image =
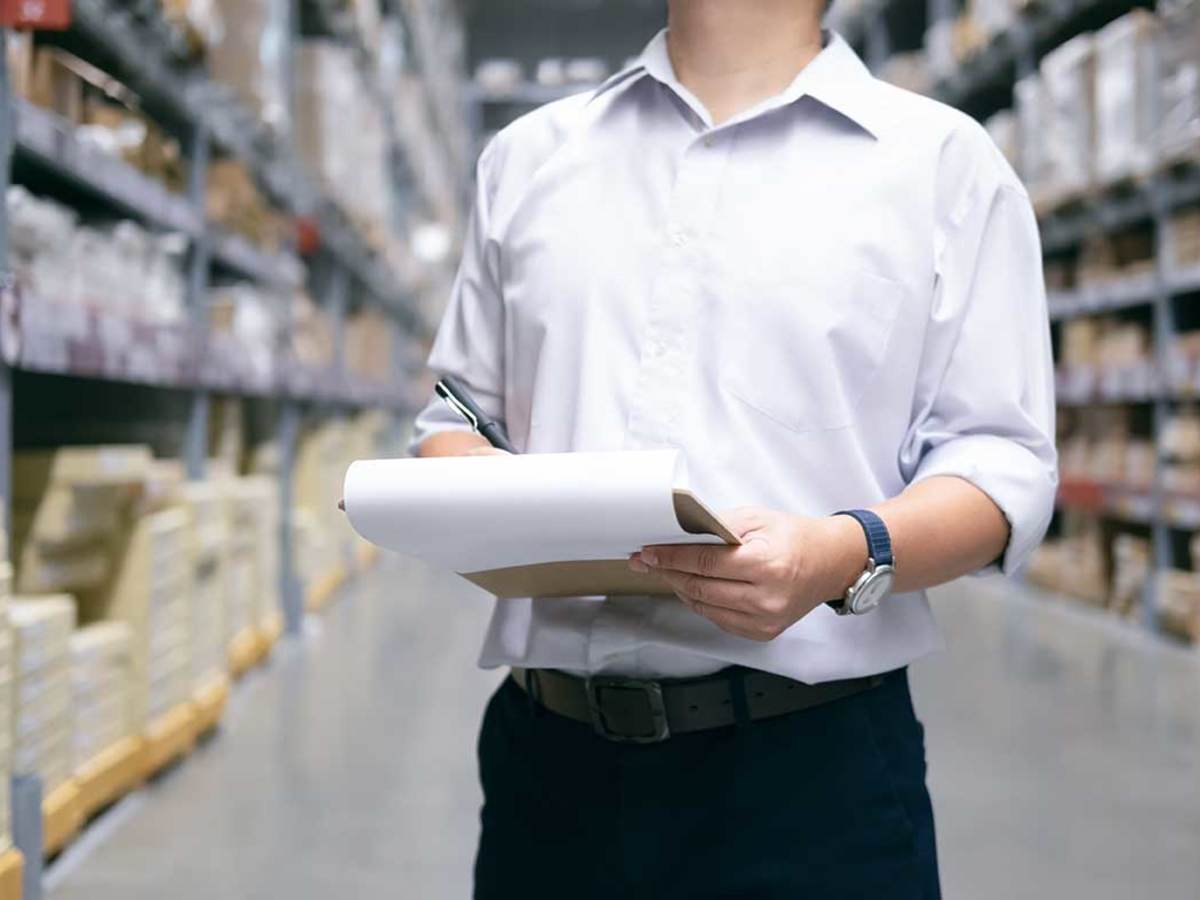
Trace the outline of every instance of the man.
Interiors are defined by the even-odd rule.
[[[480,664],[515,667],[486,712],[479,747],[485,801],[476,870],[476,897],[933,898],[940,894],[921,731],[909,701],[905,667],[940,644],[922,589],[985,568],[1015,569],[1045,533],[1056,485],[1051,358],[1036,226],[1025,191],[979,126],[956,111],[874,80],[844,41],[821,30],[822,0],[671,0],[668,25],[636,63],[592,92],[548,105],[515,122],[492,141],[479,160],[476,208],[459,276],[429,364],[460,377],[524,452],[683,448],[693,488],[726,509],[743,545],[645,548],[628,563],[667,581],[680,602],[638,596],[497,602]],[[419,417],[416,442],[422,455],[494,453],[434,401]]]

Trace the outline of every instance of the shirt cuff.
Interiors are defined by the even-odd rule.
[[[416,416],[410,441],[407,451],[410,456],[416,456],[420,445],[431,435],[439,432],[454,431],[468,432],[472,430],[470,425],[447,405],[436,393]]]
[[[913,478],[913,483],[932,476],[957,476],[980,488],[1000,509],[1010,525],[1009,541],[999,562],[986,567],[977,574],[1000,572],[1009,576],[1017,570],[1043,538],[1053,513],[1058,478],[1055,466],[1041,459],[1028,448],[1012,440],[991,435],[969,435],[950,440],[929,451],[922,459]]]

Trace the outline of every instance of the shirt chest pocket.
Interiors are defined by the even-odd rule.
[[[886,377],[888,346],[904,296],[904,288],[898,283],[862,270],[842,278],[805,276],[767,279],[751,275],[735,292],[730,308],[730,342],[723,380],[727,391],[743,403],[792,431],[803,432],[841,428],[853,424],[866,395]]]

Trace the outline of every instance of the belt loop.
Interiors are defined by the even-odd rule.
[[[536,718],[540,718],[544,712],[541,700],[540,670],[531,668],[526,670],[526,694],[531,715]]]
[[[741,727],[748,724],[751,720],[748,708],[748,703],[745,685],[745,670],[739,666],[734,666],[729,670],[728,679],[732,709],[737,726]]]

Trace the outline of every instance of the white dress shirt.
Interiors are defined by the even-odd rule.
[[[717,509],[751,504],[813,517],[879,502],[932,475],[959,475],[987,493],[1006,515],[1012,531],[1001,568],[1015,569],[1044,535],[1057,486],[1051,353],[1036,223],[1025,190],[979,124],[949,107],[876,80],[836,34],[785,91],[718,126],[673,73],[663,31],[635,63],[593,91],[549,104],[515,121],[492,140],[479,159],[477,199],[461,267],[428,364],[463,380],[524,453],[681,447],[693,488]],[[822,605],[770,643],[731,636],[672,599],[637,597],[497,601],[481,659],[486,668],[505,664],[646,677],[702,675],[736,663],[813,683],[891,670],[941,646],[924,593],[893,595],[869,615],[840,617]],[[464,425],[435,398],[418,417],[415,440]]]

